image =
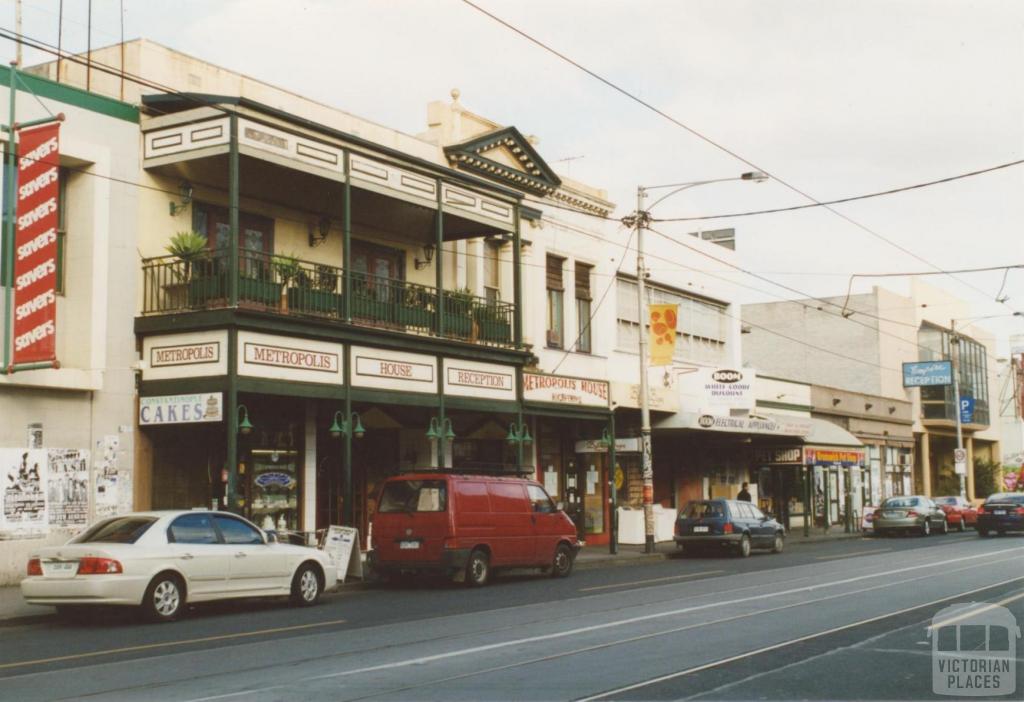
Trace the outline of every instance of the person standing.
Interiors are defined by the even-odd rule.
[[[748,483],[743,481],[741,489],[737,496],[737,500],[752,502],[751,495],[748,489]]]

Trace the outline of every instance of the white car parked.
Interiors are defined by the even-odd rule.
[[[211,511],[161,511],[133,513],[105,519],[89,527],[63,546],[43,547],[29,557],[28,575],[20,585],[26,603],[56,606],[60,613],[73,613],[84,605],[139,605],[146,616],[157,621],[169,621],[180,615],[187,603],[246,597],[289,596],[294,604],[307,606],[316,603],[322,592],[336,586],[336,565],[324,551],[281,543],[238,515]]]

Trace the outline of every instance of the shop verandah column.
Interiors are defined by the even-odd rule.
[[[931,497],[931,476],[930,441],[929,434],[925,432],[921,434],[920,444],[921,448],[920,457],[920,462],[922,483],[922,491],[924,495]]]

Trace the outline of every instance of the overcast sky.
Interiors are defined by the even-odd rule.
[[[744,1],[476,0],[478,4],[664,111],[703,135],[821,201],[928,181],[1024,158],[1024,3],[1017,0],[758,0]],[[466,108],[540,138],[539,152],[560,172],[608,191],[620,217],[633,209],[636,186],[727,177],[751,170],[750,166],[658,116],[494,22],[459,0],[124,0],[124,37],[150,39],[411,134],[424,130],[426,105],[459,87]],[[1024,264],[1024,165],[953,183],[836,207],[846,216],[944,269]],[[845,293],[849,273],[935,270],[824,209],[706,222],[657,225],[663,232],[681,235],[699,228],[735,227],[743,266],[818,297]],[[679,217],[797,205],[808,201],[777,181],[758,184],[735,182],[698,187],[658,206],[656,217]],[[1009,306],[995,303],[1003,272],[959,276],[980,291],[948,278],[929,278],[974,304],[972,315],[1005,315],[1024,308],[1024,270],[1010,271],[1004,292]],[[56,45],[58,0],[24,0],[24,34]],[[119,0],[93,0],[93,46],[116,43],[120,38]],[[65,0],[64,48],[86,50],[86,0]],[[710,271],[747,284],[744,301],[766,301],[796,296],[709,262]],[[1024,332],[1024,317],[984,321],[1003,338]],[[14,29],[14,1],[4,0],[2,25]],[[26,64],[52,59],[27,52]],[[5,43],[5,60],[14,56],[13,44]],[[883,284],[903,293],[897,278]]]

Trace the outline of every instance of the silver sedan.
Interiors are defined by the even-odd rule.
[[[875,512],[873,523],[875,533],[881,536],[900,531],[914,532],[926,536],[936,531],[944,534],[948,532],[948,524],[945,513],[942,509],[926,496],[915,495],[887,498]]]
[[[289,596],[296,605],[315,605],[322,592],[336,585],[337,567],[325,552],[312,548],[283,544],[243,518],[228,512],[198,511],[139,512],[110,518],[97,522],[63,546],[45,547],[31,554],[21,589],[26,603],[56,606],[59,612],[73,613],[88,605],[138,605],[151,620],[168,621],[178,617],[188,603],[243,597]]]

